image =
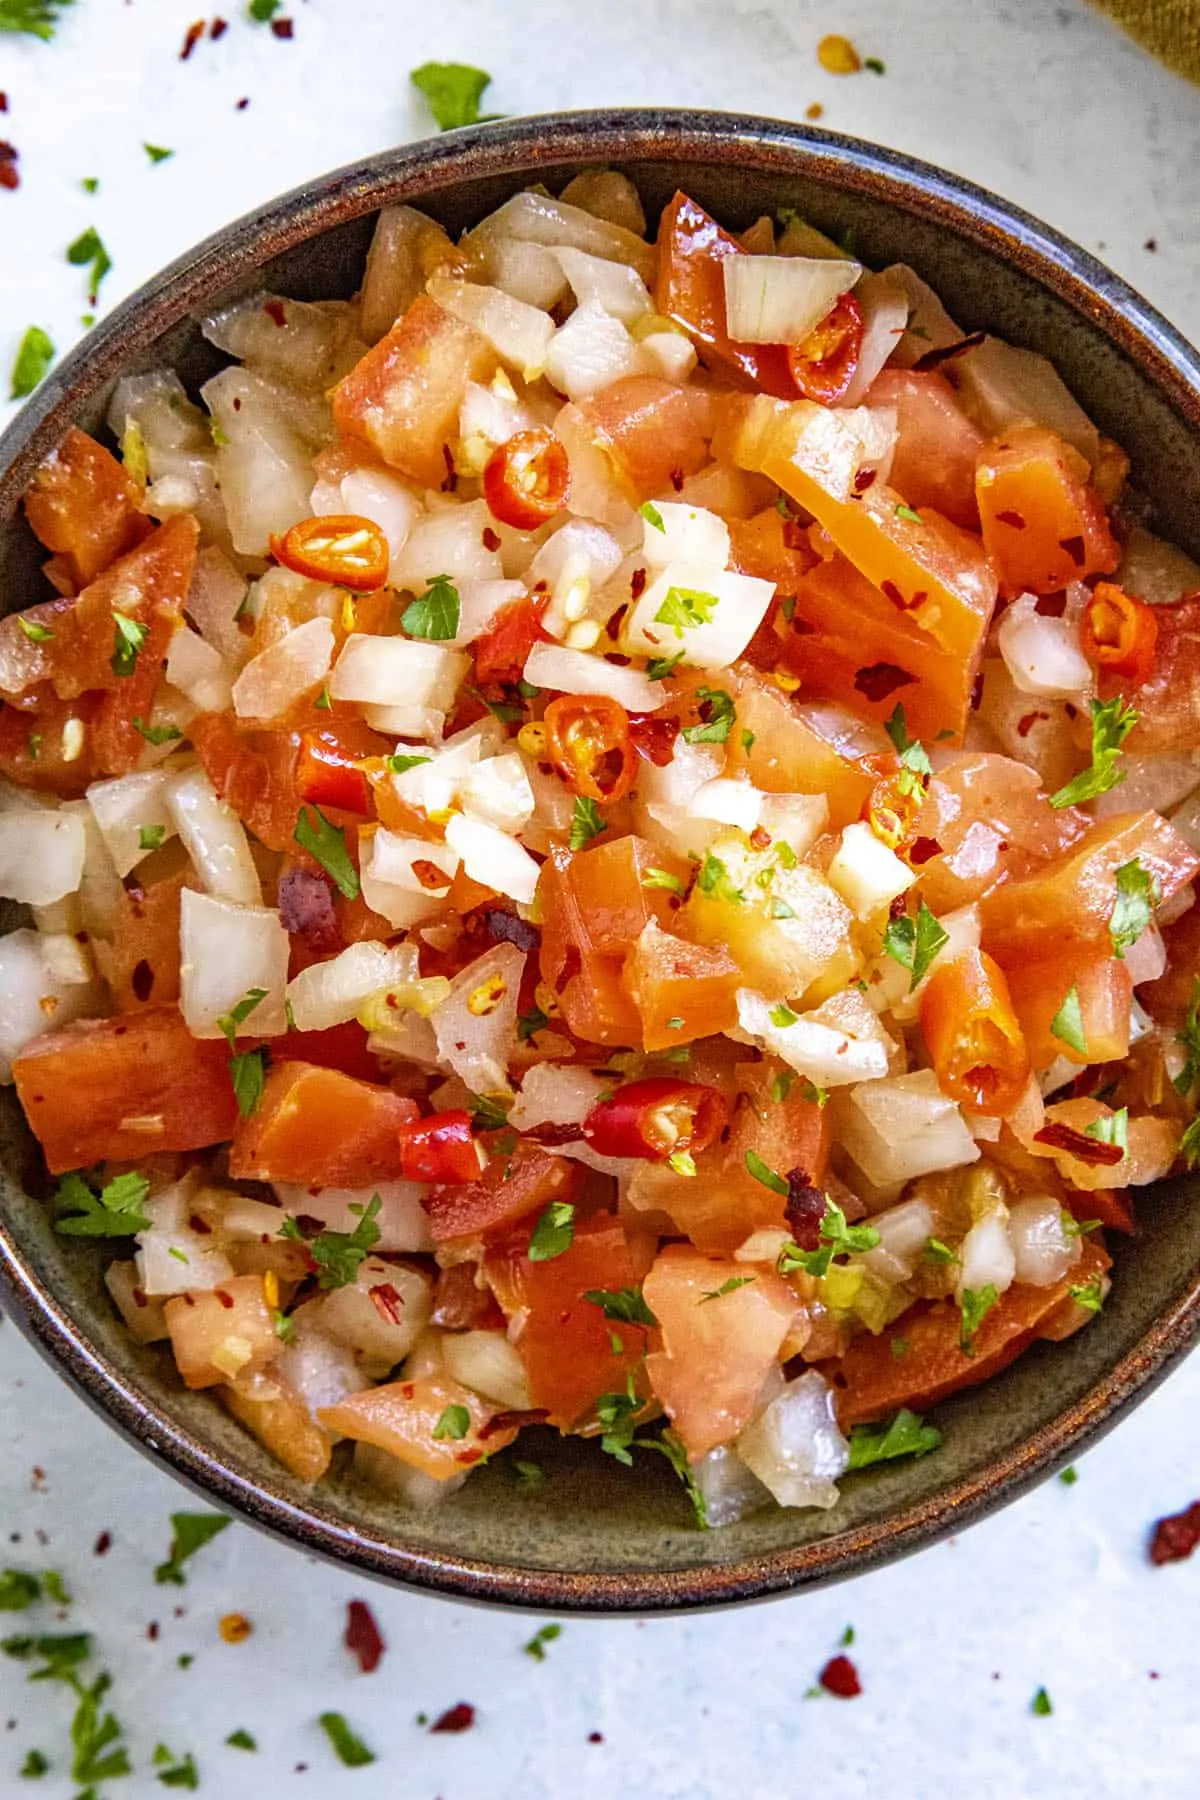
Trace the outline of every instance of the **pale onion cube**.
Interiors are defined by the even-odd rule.
[[[392,562],[399,558],[422,510],[418,495],[397,474],[365,467],[352,470],[342,478],[327,504],[317,505],[317,489],[313,496],[313,513],[348,514],[367,518],[379,528],[387,541]]]
[[[472,727],[435,749],[403,743],[397,744],[397,754],[402,757],[419,756],[425,759],[389,777],[397,795],[408,806],[421,809],[430,815],[446,810],[455,802],[461,785],[486,748],[494,748],[486,734],[489,721],[483,727]]]
[[[460,856],[465,873],[479,883],[520,903],[528,904],[533,901],[541,866],[521,845],[496,826],[466,813],[457,813],[446,823],[446,845]]]
[[[307,1185],[272,1184],[286,1214],[305,1213],[320,1220],[327,1229],[339,1232],[351,1232],[377,1193],[382,1203],[374,1221],[380,1233],[376,1248],[381,1253],[421,1254],[433,1249],[429,1218],[421,1202],[427,1190],[425,1184],[402,1180],[376,1182],[364,1189],[324,1188],[315,1190]]]
[[[866,921],[904,892],[918,879],[918,874],[881,841],[867,822],[853,822],[843,829],[839,845],[827,869],[828,880],[842,896],[860,921]]]
[[[571,400],[586,398],[620,379],[642,372],[644,364],[639,347],[623,324],[594,302],[580,306],[556,332],[546,352],[544,373],[551,384]]]
[[[230,1014],[254,989],[266,992],[235,1030],[241,1036],[281,1035],[287,1028],[284,1000],[288,966],[290,940],[276,909],[239,905],[185,888],[181,895],[180,940],[180,1009],[191,1034],[202,1039],[224,1036],[217,1020]]]
[[[502,1093],[508,1091],[508,1067],[517,1042],[517,1012],[526,956],[510,943],[500,943],[467,966],[454,978],[449,995],[432,1015],[440,1061],[464,1082],[471,1093]]]
[[[534,794],[521,756],[515,751],[476,763],[459,788],[462,805],[466,813],[510,834],[519,833],[533,815],[535,804]]]
[[[331,698],[385,711],[390,718],[412,719],[413,726],[395,725],[398,735],[411,728],[414,735],[422,735],[427,717],[432,711],[443,715],[452,709],[459,685],[470,667],[470,657],[438,643],[356,633],[348,637],[328,682]]]
[[[459,855],[445,843],[395,834],[381,827],[371,837],[361,864],[360,876],[363,896],[369,906],[401,931],[438,911],[459,865]]]
[[[947,941],[915,988],[911,988],[911,971],[885,953],[878,958],[871,972],[868,988],[870,1001],[877,1011],[890,1011],[897,1023],[909,1023],[917,1018],[925,989],[933,971],[981,945],[982,930],[979,907],[975,902],[940,916],[939,922],[947,935]]]
[[[165,791],[166,805],[176,829],[208,894],[249,907],[261,903],[261,886],[244,827],[234,810],[219,798],[202,767],[187,769],[169,780]]]
[[[539,1063],[532,1066],[523,1077],[520,1090],[509,1114],[509,1123],[515,1131],[523,1132],[537,1125],[580,1125],[611,1084],[610,1080],[578,1064]]]
[[[731,1524],[771,1504],[772,1496],[730,1445],[722,1445],[700,1457],[691,1464],[691,1476],[703,1499],[707,1524],[712,1530]]]
[[[525,380],[533,381],[542,373],[555,332],[554,322],[547,312],[518,299],[496,287],[445,277],[434,277],[427,284],[427,291],[442,309],[460,322],[472,327],[489,342],[499,357],[518,371]]]
[[[1001,1205],[989,1209],[971,1226],[959,1250],[959,1267],[956,1291],[959,1298],[967,1291],[977,1293],[991,1285],[998,1295],[1011,1286],[1016,1276],[1016,1259],[1009,1227],[1008,1209]]]
[[[689,811],[694,818],[714,821],[736,827],[748,835],[753,832],[759,823],[764,795],[749,783],[738,779],[719,777],[706,782],[697,789],[689,805]]]
[[[980,1152],[956,1104],[942,1093],[932,1070],[921,1071],[862,1084],[851,1090],[838,1114],[846,1150],[874,1185],[884,1187],[922,1175],[964,1166],[979,1160]]]
[[[647,566],[657,570],[678,562],[694,568],[724,569],[730,560],[731,542],[727,524],[717,514],[702,508],[677,502],[658,501],[647,505],[643,510],[643,534],[642,555]]]
[[[27,1044],[44,1032],[105,1010],[100,985],[64,979],[50,968],[44,939],[33,931],[23,927],[0,938],[0,1083],[12,1081],[12,1063]]]
[[[729,335],[735,342],[778,345],[800,343],[831,310],[841,295],[853,287],[863,272],[860,263],[832,258],[745,254],[727,257],[721,264]]]
[[[474,642],[490,629],[499,610],[524,596],[525,590],[524,582],[497,578],[463,580],[458,583],[460,606],[459,627],[454,637],[446,642],[457,649]]]
[[[674,330],[644,332],[637,340],[643,360],[649,372],[677,385],[683,385],[697,366],[697,354],[691,342],[682,332]]]
[[[838,1427],[832,1389],[820,1373],[811,1369],[790,1384],[764,1408],[735,1441],[736,1453],[781,1506],[831,1508],[839,1499],[836,1481],[849,1465],[849,1444]]]
[[[712,669],[728,667],[743,653],[765,615],[775,591],[773,582],[724,570],[673,563],[658,573],[628,614],[623,629],[623,648],[650,658],[672,657],[681,653],[685,665]]]
[[[652,311],[651,297],[646,284],[632,267],[576,249],[558,248],[552,251],[573,291],[578,305],[594,304],[627,326]]]
[[[856,1038],[841,1027],[806,1015],[796,1015],[783,1002],[771,1002],[752,990],[740,989],[736,995],[739,1031],[785,1060],[792,1068],[822,1088],[879,1080],[887,1074],[888,1058],[886,1046],[878,1037]]]
[[[173,634],[166,659],[166,680],[186,697],[202,712],[216,712],[226,710],[231,704],[231,686],[230,671],[219,649],[185,625],[180,625]]]
[[[531,1407],[531,1397],[525,1367],[517,1350],[509,1341],[503,1329],[446,1332],[442,1345],[446,1369],[452,1378],[476,1393],[507,1409],[523,1412]]]
[[[504,574],[498,549],[488,547],[495,535],[486,501],[478,500],[440,506],[415,520],[405,544],[390,564],[389,581],[394,587],[420,594],[437,575],[448,576],[452,581],[498,579]]]
[[[334,630],[328,618],[318,617],[292,627],[285,636],[245,664],[232,689],[233,708],[239,718],[270,724],[282,721],[294,705],[319,687],[329,670],[335,647]]]
[[[44,907],[78,890],[83,878],[86,843],[84,822],[78,814],[65,810],[29,810],[0,813],[0,895],[27,904]]]
[[[1077,1229],[1067,1229],[1073,1222],[1058,1198],[1047,1194],[1028,1194],[1015,1201],[1009,1210],[1008,1226],[1014,1257],[1016,1282],[1036,1287],[1050,1287],[1062,1280],[1082,1255],[1082,1237]]]
[[[86,791],[86,797],[117,873],[122,879],[159,844],[174,836],[176,828],[166,804],[165,793],[168,776],[161,770],[132,774],[94,783]]]
[[[1094,680],[1092,668],[1081,648],[1077,621],[1066,615],[1056,618],[1039,613],[1033,595],[1022,595],[1008,607],[997,629],[996,641],[1014,684],[1021,692],[1038,697],[1074,697],[1091,692]]]
[[[523,672],[524,679],[532,685],[559,693],[589,695],[600,694],[615,699],[630,712],[647,712],[661,709],[668,697],[661,682],[655,682],[639,670],[610,663],[597,654],[539,642],[532,647]]]
[[[567,294],[568,284],[554,251],[540,244],[513,237],[496,237],[487,243],[482,266],[490,281],[497,287],[532,306],[548,310]]]
[[[533,412],[517,398],[508,377],[504,375],[502,384],[493,383],[486,386],[468,381],[460,409],[458,425],[460,438],[486,446],[489,455],[494,448],[518,433],[532,428],[537,422]]]
[[[147,1297],[154,1298],[212,1289],[233,1278],[233,1265],[223,1251],[213,1246],[212,1239],[184,1227],[171,1230],[153,1230],[139,1234],[136,1258],[139,1288]]]
[[[323,1030],[354,1018],[363,1002],[376,993],[412,982],[419,974],[415,945],[387,947],[374,940],[366,940],[350,945],[334,958],[309,965],[287,984],[286,996],[297,1031]]]
[[[424,1272],[371,1255],[363,1259],[353,1280],[318,1298],[313,1308],[317,1330],[352,1351],[365,1375],[373,1379],[383,1379],[406,1357],[430,1321],[432,1281]],[[386,1306],[377,1305],[372,1290],[385,1289]]]
[[[889,1285],[902,1283],[911,1277],[931,1238],[937,1235],[932,1209],[925,1200],[916,1197],[872,1215],[870,1223],[880,1236],[878,1245],[862,1255],[862,1264],[878,1279]]]
[[[799,859],[804,857],[827,827],[829,815],[828,801],[824,795],[790,794],[765,794],[762,798],[760,823],[776,842],[786,842]]]
[[[617,571],[623,559],[622,547],[610,531],[590,520],[571,519],[559,528],[539,547],[526,572],[525,581],[530,591],[548,591],[548,601],[541,621],[545,631],[562,638],[571,626],[589,615],[591,599]]]

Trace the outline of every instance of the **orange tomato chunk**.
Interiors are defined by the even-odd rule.
[[[707,395],[698,388],[678,385],[650,375],[634,375],[619,380],[576,404],[631,496],[636,500],[669,492],[683,479],[698,472],[709,461],[710,413]]]
[[[1060,1056],[1081,1066],[1117,1060],[1128,1054],[1133,985],[1125,962],[1099,948],[1064,951],[1048,959],[1015,964],[1009,976],[1009,988],[1035,1071],[1046,1069]],[[1051,1028],[1072,988],[1078,996],[1084,1051],[1054,1035]]]
[[[570,1202],[579,1182],[579,1166],[562,1157],[552,1155],[526,1140],[519,1140],[511,1154],[495,1154],[477,1182],[430,1187],[425,1202],[435,1242],[492,1234],[554,1201]]]
[[[446,1375],[439,1374],[394,1381],[348,1396],[336,1405],[320,1409],[319,1420],[329,1430],[350,1439],[372,1444],[437,1480],[447,1480],[472,1468],[487,1455],[504,1448],[514,1440],[518,1432],[512,1425],[488,1432],[487,1427],[502,1410]],[[464,1409],[468,1425],[461,1436],[450,1436],[443,1421],[451,1407]]]
[[[239,1120],[230,1154],[230,1173],[234,1178],[300,1183],[318,1187],[362,1188],[374,1182],[400,1179],[402,1173],[398,1133],[400,1126],[418,1115],[415,1103],[386,1088],[356,1079],[337,1070],[289,1060],[269,1070],[261,1098],[249,1118]]]
[[[652,918],[644,926],[626,962],[621,982],[633,1000],[641,1021],[641,1042],[646,1051],[660,1050],[730,1030],[737,1022],[736,990],[744,983],[738,964],[723,946],[697,946],[662,930]]]
[[[744,254],[743,246],[685,194],[678,191],[661,216],[657,241],[657,275],[654,298],[657,312],[679,324],[688,334],[705,364],[736,384],[787,399],[795,398],[796,390],[784,346],[735,343],[728,335],[722,262],[729,256]]]
[[[31,530],[54,555],[46,571],[61,593],[79,593],[111,563],[134,547],[153,530],[153,523],[140,509],[141,493],[114,456],[84,432],[72,427],[56,450],[40,465],[24,497],[24,507]]]
[[[187,1388],[198,1389],[228,1382],[236,1376],[248,1377],[268,1365],[284,1347],[275,1329],[275,1321],[265,1295],[262,1275],[249,1274],[235,1277],[210,1290],[198,1290],[173,1297],[164,1304],[164,1315],[177,1365]]]
[[[982,448],[977,464],[976,491],[984,543],[1006,595],[1053,592],[1089,576],[1113,571],[1119,559],[1119,550],[1109,528],[1103,504],[1075,465],[1079,462],[1054,432],[1038,426],[1018,426]]]

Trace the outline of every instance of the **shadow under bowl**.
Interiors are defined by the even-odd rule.
[[[1067,1462],[1156,1384],[1189,1347],[1200,1323],[1200,1208],[1195,1180],[1160,1184],[1138,1196],[1139,1236],[1116,1242],[1113,1291],[1099,1319],[1065,1345],[1038,1344],[1002,1375],[936,1409],[944,1441],[938,1453],[850,1475],[832,1512],[770,1510],[708,1534],[692,1529],[686,1499],[662,1458],[644,1456],[629,1470],[588,1445],[541,1431],[521,1445],[546,1471],[540,1490],[523,1491],[504,1456],[433,1512],[410,1512],[360,1486],[341,1468],[314,1491],[288,1476],[209,1396],[182,1391],[166,1351],[137,1347],[117,1320],[101,1282],[103,1252],[52,1232],[33,1145],[10,1089],[0,1105],[0,1296],[25,1332],[88,1401],[133,1443],[215,1503],[311,1552],[396,1583],[462,1598],[552,1609],[618,1613],[701,1607],[755,1598],[860,1573],[970,1524]],[[19,498],[38,464],[73,422],[100,433],[107,399],[119,375],[167,363],[193,392],[224,360],[199,334],[197,316],[261,286],[306,299],[351,295],[358,287],[376,210],[400,200],[420,206],[456,232],[532,181],[557,189],[582,168],[611,164],[634,178],[651,219],[679,186],[736,229],[789,205],[873,266],[904,259],[934,286],[960,322],[1048,354],[1092,418],[1131,454],[1135,484],[1155,501],[1155,528],[1200,555],[1200,359],[1163,318],[1089,255],[997,197],[916,161],[826,133],[749,117],[700,112],[614,111],[508,121],[383,153],[309,184],[231,225],[182,258],[102,321],[45,382],[0,442],[0,591],[12,609],[44,596],[39,552],[19,513]]]

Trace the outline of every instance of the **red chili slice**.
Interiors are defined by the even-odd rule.
[[[662,1161],[675,1153],[702,1151],[718,1137],[727,1120],[727,1105],[715,1088],[660,1077],[625,1084],[591,1110],[583,1124],[583,1136],[600,1155]]]
[[[437,1184],[461,1186],[478,1180],[486,1163],[486,1157],[472,1130],[471,1117],[465,1110],[450,1110],[413,1121],[400,1127],[400,1148],[401,1172],[405,1179]]]
[[[567,450],[551,430],[541,427],[519,432],[498,447],[483,470],[483,493],[492,515],[501,522],[519,530],[533,530],[554,516],[564,505],[569,477]]]
[[[334,583],[358,592],[371,592],[386,583],[389,560],[388,540],[372,521],[360,515],[331,515],[308,518],[293,526],[283,537],[271,535],[271,550],[278,563],[308,577]]]
[[[1034,1133],[1034,1142],[1065,1152],[1085,1164],[1114,1166],[1122,1161],[1126,1153],[1120,1144],[1103,1141],[1080,1132],[1060,1121],[1053,1121]]]
[[[553,700],[545,711],[546,754],[565,783],[577,794],[608,805],[623,799],[632,787],[637,768],[637,758],[631,738],[628,715],[619,703],[605,696],[566,696]]]
[[[798,390],[806,399],[831,406],[845,397],[857,371],[863,338],[863,319],[860,305],[851,293],[841,296],[830,311],[799,344],[787,347],[789,367]]]

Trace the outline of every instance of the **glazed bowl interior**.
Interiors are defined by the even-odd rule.
[[[848,1476],[832,1512],[769,1510],[717,1531],[694,1531],[687,1502],[662,1458],[644,1455],[628,1470],[592,1446],[539,1431],[520,1443],[547,1475],[538,1492],[523,1491],[504,1455],[433,1512],[410,1512],[358,1485],[341,1465],[314,1491],[291,1478],[211,1398],[181,1390],[166,1350],[137,1347],[118,1321],[100,1281],[104,1254],[52,1232],[35,1148],[9,1089],[0,1104],[0,1263],[9,1305],[32,1338],[114,1425],[213,1499],[304,1545],[372,1573],[449,1594],[536,1606],[618,1611],[724,1603],[858,1572],[969,1522],[1063,1463],[1150,1387],[1189,1346],[1200,1312],[1200,1217],[1195,1181],[1162,1184],[1139,1198],[1139,1236],[1114,1243],[1114,1288],[1101,1316],[1067,1345],[1037,1345],[1002,1375],[936,1409],[945,1440],[937,1454]],[[651,220],[680,185],[733,228],[789,205],[873,266],[903,259],[930,281],[966,330],[985,329],[1049,355],[1092,418],[1132,454],[1134,483],[1155,501],[1154,527],[1200,556],[1200,364],[1168,324],[1086,254],[985,193],[909,160],[806,129],[720,114],[585,114],[506,123],[383,154],[283,198],[205,243],[105,320],[45,383],[0,444],[0,589],[6,611],[44,597],[38,550],[19,515],[18,498],[37,464],[73,422],[98,432],[117,375],[167,363],[193,392],[224,360],[200,335],[196,315],[258,286],[311,300],[354,293],[379,205],[407,200],[459,231],[531,181],[558,190],[578,169],[607,163],[634,178]]]

